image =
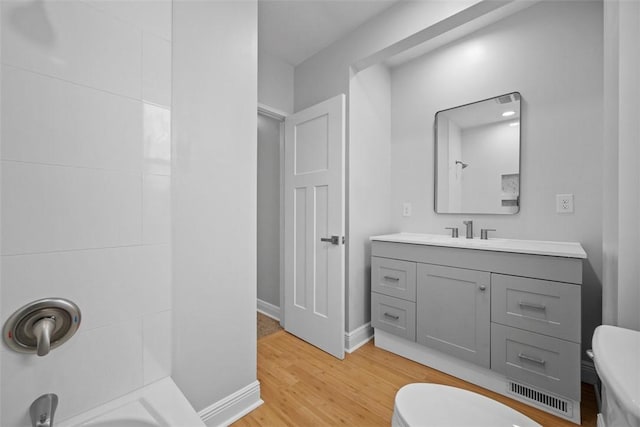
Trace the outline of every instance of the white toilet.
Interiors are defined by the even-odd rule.
[[[603,325],[596,328],[592,341],[595,366],[602,383],[602,403],[601,412],[598,416],[598,427],[640,427],[640,332],[619,327]]]
[[[396,395],[392,423],[392,427],[418,427],[422,426],[453,427],[515,427],[541,427],[539,424],[508,406],[476,393],[461,389],[444,385],[425,383],[414,383],[402,387]]]

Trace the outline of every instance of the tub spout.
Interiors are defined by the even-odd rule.
[[[30,414],[33,427],[53,427],[53,422],[54,416],[58,403],[58,395],[51,393],[45,394],[36,399],[30,406]]]

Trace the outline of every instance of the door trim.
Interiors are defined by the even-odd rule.
[[[279,245],[280,258],[279,273],[279,292],[280,296],[279,319],[280,326],[284,328],[285,315],[284,300],[284,253],[285,255],[284,246],[284,174],[284,121],[288,115],[287,113],[265,104],[257,103],[257,113],[270,118],[280,121],[279,130],[279,159],[280,163],[279,168],[280,209],[279,216],[280,222]]]
[[[271,118],[282,121],[289,115],[285,112],[265,104],[259,103],[258,102],[257,107],[258,113]]]

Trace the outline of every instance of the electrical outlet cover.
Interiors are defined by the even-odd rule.
[[[403,204],[403,216],[408,217],[410,217],[412,213],[412,207],[411,203],[407,202],[406,202],[404,203]]]
[[[556,213],[574,213],[574,198],[573,194],[556,194]]]

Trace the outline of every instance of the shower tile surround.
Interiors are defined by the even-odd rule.
[[[83,312],[83,321],[77,336],[44,358],[12,352],[2,344],[1,388],[2,393],[0,426],[29,425],[28,405],[43,392],[56,392],[61,399],[56,418],[61,420],[113,399],[170,374],[171,364],[171,287],[170,204],[171,2],[52,1],[29,3],[8,0],[1,3],[2,33],[2,249],[0,312],[2,322],[18,307],[34,299],[59,295],[77,302]]]

